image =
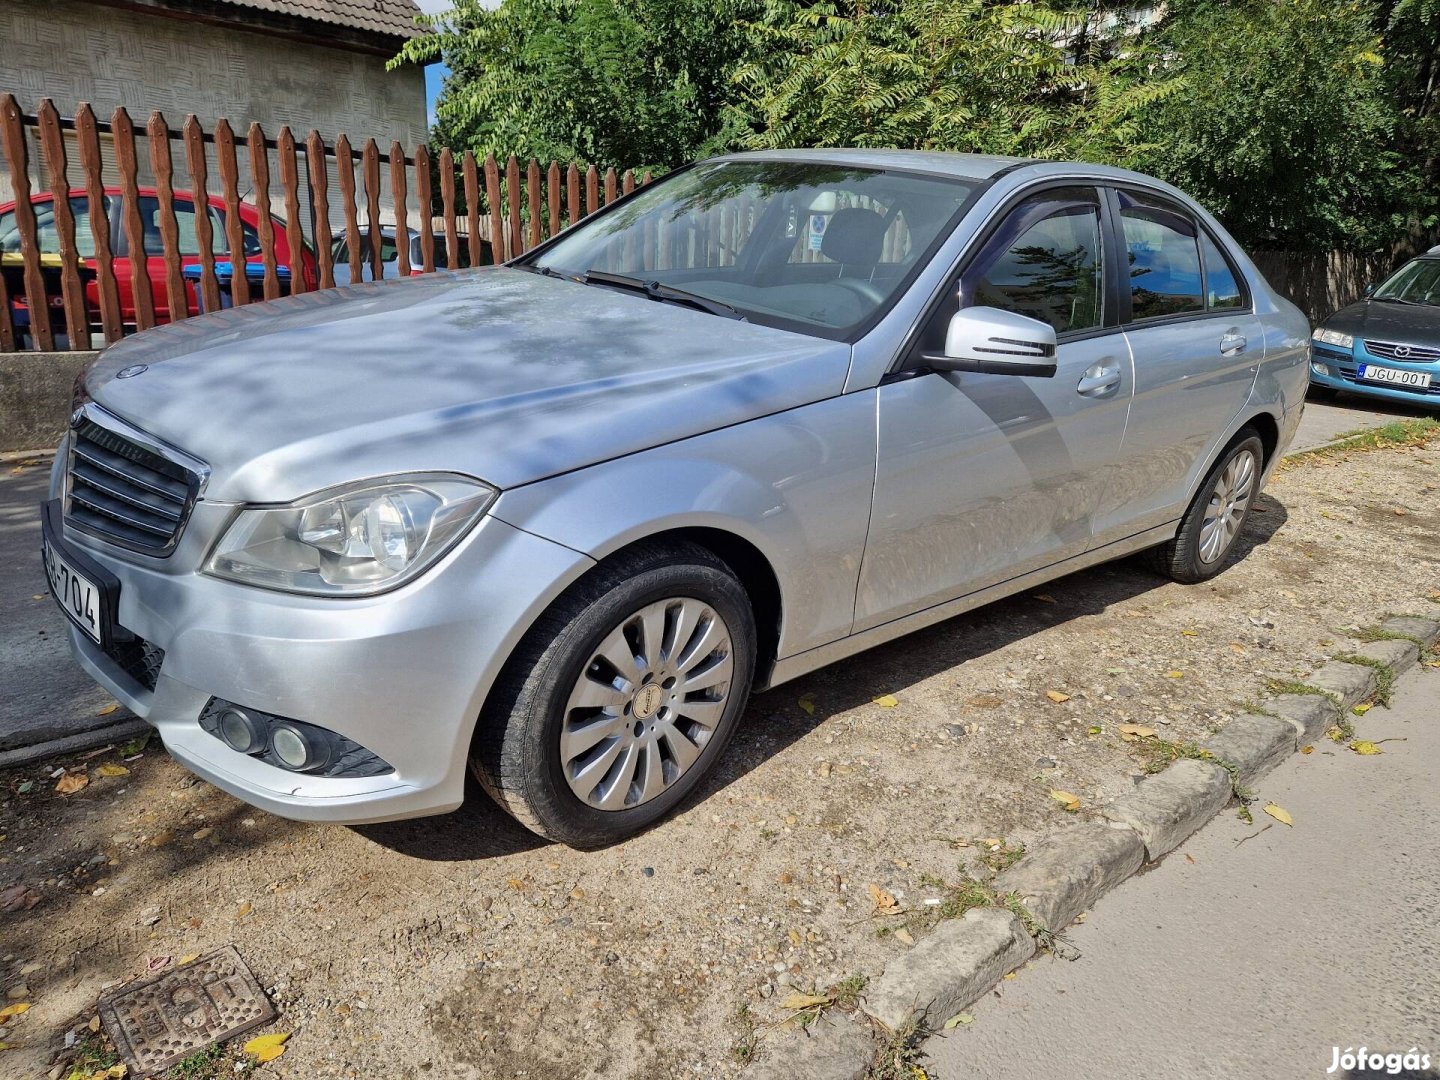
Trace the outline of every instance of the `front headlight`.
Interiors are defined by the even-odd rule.
[[[1345,349],[1353,348],[1354,339],[1352,335],[1318,327],[1312,334],[1312,339],[1317,342]]]
[[[418,575],[448,550],[485,512],[498,492],[479,481],[451,474],[417,474],[385,477],[323,491],[286,506],[244,508],[231,523],[206,563],[206,573],[270,589],[318,595],[349,596],[367,595],[393,588]]]

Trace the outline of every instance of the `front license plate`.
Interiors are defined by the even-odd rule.
[[[1431,383],[1431,375],[1427,373],[1389,368],[1368,364],[1359,367],[1359,377],[1366,380],[1401,386],[1414,389],[1427,389]]]
[[[66,615],[91,638],[98,644],[102,642],[100,615],[101,607],[101,593],[97,584],[68,564],[47,538],[43,547],[43,558],[52,593]]]

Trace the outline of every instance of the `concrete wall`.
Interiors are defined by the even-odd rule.
[[[413,65],[387,72],[386,57],[113,7],[84,0],[0,0],[0,93],[13,92],[26,112],[33,112],[40,99],[49,96],[63,116],[72,115],[79,102],[88,101],[102,120],[123,104],[141,131],[152,110],[162,110],[170,127],[177,129],[193,111],[208,131],[217,117],[226,117],[242,141],[249,122],[258,121],[271,138],[287,123],[300,140],[313,127],[331,144],[340,131],[349,135],[358,151],[366,137],[374,137],[385,152],[396,139],[410,151],[427,137],[423,69]],[[38,141],[31,139],[31,185],[41,190],[49,185],[38,161]],[[0,152],[0,203],[12,196],[4,154]],[[144,139],[137,144],[143,183],[149,176],[149,151]],[[188,184],[182,149],[176,144],[177,185]],[[248,178],[248,160],[241,145],[240,174]],[[70,172],[72,185],[80,177],[72,149]],[[210,188],[219,191],[212,150]],[[271,154],[272,195],[279,173]]]
[[[96,356],[97,352],[62,352],[56,353],[18,352],[0,354],[0,452],[53,448],[63,436],[70,415],[73,384],[78,373]]]

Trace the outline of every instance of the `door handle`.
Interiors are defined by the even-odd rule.
[[[1247,338],[1243,335],[1232,331],[1224,334],[1220,340],[1220,351],[1222,355],[1229,355],[1243,351],[1247,345]]]
[[[1117,389],[1121,382],[1121,372],[1117,365],[1095,364],[1086,370],[1077,384],[1077,392],[1083,396],[1092,397],[1101,397]]]

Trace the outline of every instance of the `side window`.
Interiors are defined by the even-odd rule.
[[[1104,317],[1104,282],[1102,262],[1101,215],[1097,192],[1089,188],[1069,188],[1048,191],[1021,202],[1009,215],[976,260],[963,272],[960,289],[962,305],[997,307],[1047,322],[1059,333],[1101,327]]]
[[[1243,307],[1243,295],[1239,282],[1239,276],[1233,265],[1208,233],[1201,233],[1201,245],[1205,274],[1207,307],[1211,309],[1222,309]]]
[[[1200,231],[1196,223],[1186,212],[1167,200],[1122,190],[1118,192],[1121,210],[1121,221],[1127,254],[1133,321],[1206,310],[1198,242]]]
[[[55,220],[53,204],[48,201],[34,204],[38,245],[42,254],[58,254],[60,250],[58,227]],[[75,240],[78,257],[91,258],[95,255],[94,238],[90,226],[88,197],[72,197],[70,203],[75,222]],[[20,235],[15,213],[11,211],[0,215],[0,252],[20,252]]]

